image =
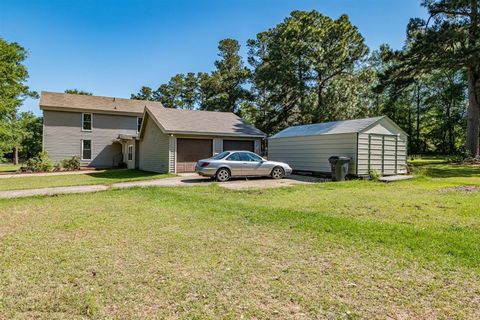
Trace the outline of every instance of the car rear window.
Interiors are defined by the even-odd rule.
[[[212,159],[216,160],[220,160],[224,158],[230,154],[230,152],[225,152],[227,151],[223,152],[222,152],[212,157]]]

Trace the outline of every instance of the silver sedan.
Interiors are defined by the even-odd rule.
[[[220,182],[224,182],[233,177],[269,176],[275,179],[280,179],[292,173],[292,168],[286,163],[270,161],[264,159],[253,152],[245,151],[225,151],[214,156],[208,159],[203,159],[198,161],[195,168],[195,172],[202,176],[211,177]]]

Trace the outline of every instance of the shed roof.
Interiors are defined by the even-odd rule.
[[[144,109],[147,105],[152,108],[163,108],[162,104],[158,102],[110,97],[96,96],[92,96],[72,94],[49,92],[44,91],[41,93],[40,104],[40,109],[71,110],[77,110],[97,112],[122,113],[135,114],[139,115],[143,114]]]
[[[158,108],[147,106],[146,111],[155,121],[165,133],[200,134],[223,135],[238,136],[266,137],[265,133],[249,124],[233,113],[227,112],[203,111],[166,108]]]
[[[285,129],[279,132],[269,139],[301,136],[322,135],[330,134],[351,133],[355,133],[360,132],[365,129],[384,118],[387,118],[384,116],[379,116],[381,117],[376,117],[360,119],[329,122],[315,124],[294,126]]]

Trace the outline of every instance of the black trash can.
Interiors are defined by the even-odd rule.
[[[335,181],[344,181],[349,169],[349,163],[351,159],[352,158],[340,156],[333,156],[329,158],[329,161],[331,165],[331,170],[332,180]]]

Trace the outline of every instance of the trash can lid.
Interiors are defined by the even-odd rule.
[[[352,159],[349,157],[341,156],[336,158],[338,158],[338,160],[350,161]]]
[[[328,160],[331,161],[329,162],[339,160],[340,157],[338,156],[331,156],[331,158],[330,156]]]

